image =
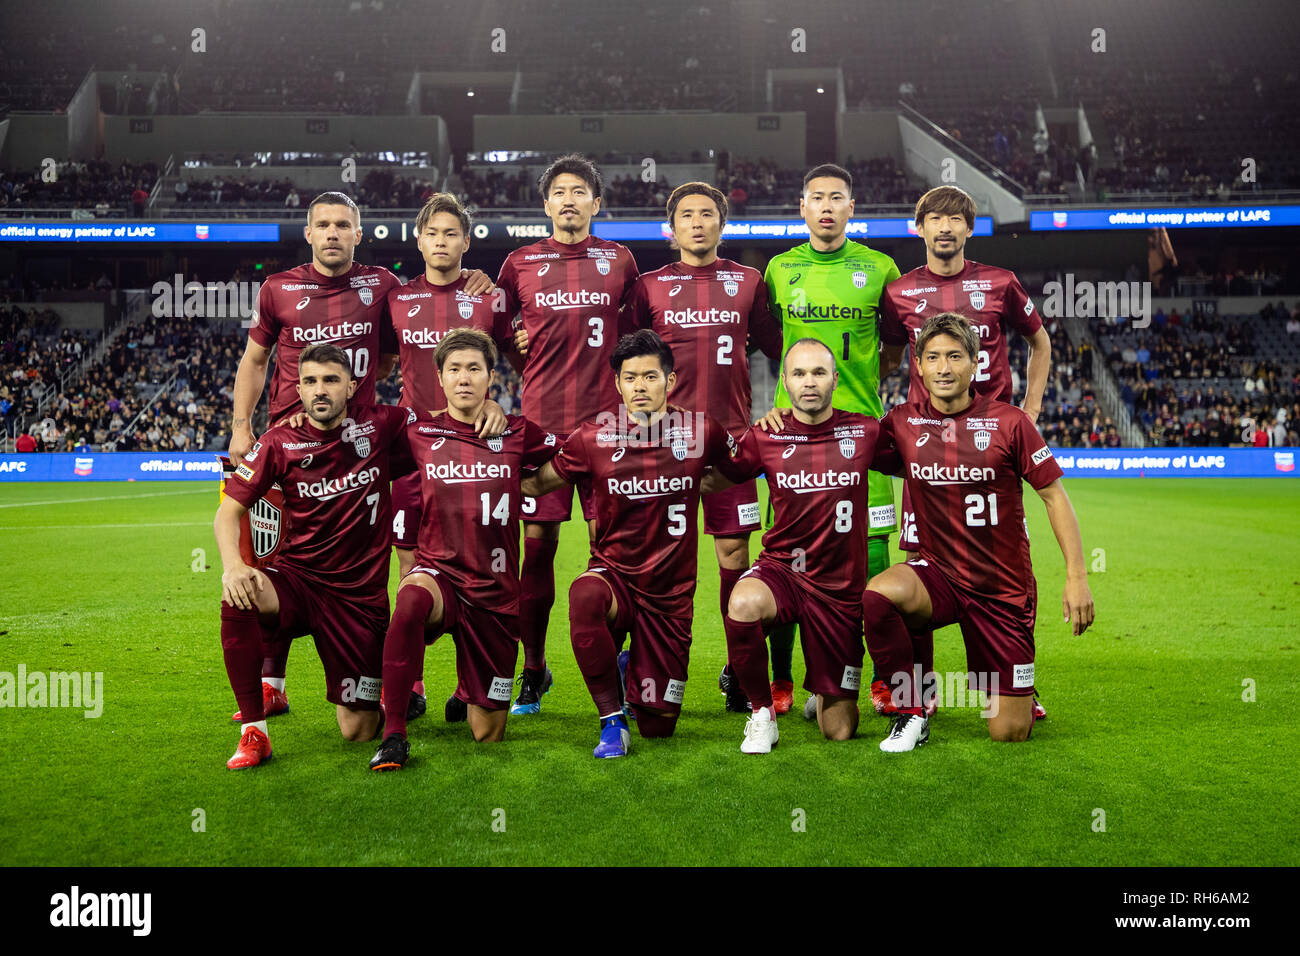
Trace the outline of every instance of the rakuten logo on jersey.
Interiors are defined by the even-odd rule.
[[[856,471],[845,471],[839,472],[829,469],[823,472],[814,473],[808,472],[776,473],[776,483],[778,488],[804,494],[860,485],[863,473]]]
[[[663,496],[693,489],[693,478],[689,476],[670,477],[661,475],[653,479],[633,478],[623,480],[608,478],[608,493],[612,495],[621,495],[630,499],[640,499]]]
[[[605,292],[589,292],[583,288],[575,292],[559,291],[547,293],[538,292],[534,294],[534,306],[539,307],[545,307],[555,309],[586,308],[593,306],[608,306],[612,303],[610,294]]]
[[[916,462],[910,464],[910,477],[936,484],[968,483],[995,480],[995,469],[991,467],[972,467],[964,464],[953,466],[945,466],[936,464],[923,466]]]
[[[443,332],[427,329],[403,329],[401,333],[401,343],[424,348],[432,348],[437,346],[443,337]]]
[[[300,342],[309,344],[334,341],[341,339],[367,336],[372,334],[374,327],[372,322],[349,322],[345,321],[334,325],[309,327],[294,327],[292,331],[292,340],[296,343]]]
[[[329,478],[309,483],[300,481],[296,484],[298,496],[315,498],[322,501],[334,498],[341,494],[361,489],[377,481],[381,471],[378,466],[373,466],[362,471],[349,473],[338,479]]]
[[[741,314],[737,311],[710,308],[706,310],[700,309],[666,310],[663,315],[663,320],[667,323],[689,328],[701,326],[725,324],[737,324],[741,322]]]
[[[470,464],[463,464],[454,462],[441,464],[425,464],[425,477],[431,480],[439,480],[449,483],[460,483],[481,481],[500,478],[510,478],[512,474],[510,465],[504,464],[488,464],[476,461]]]

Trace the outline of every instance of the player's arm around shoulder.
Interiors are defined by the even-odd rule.
[[[905,464],[897,446],[894,428],[893,416],[895,410],[891,409],[885,416],[878,420],[871,416],[865,416],[868,420],[868,434],[874,436],[871,458],[868,468],[882,474],[896,476],[903,475]]]

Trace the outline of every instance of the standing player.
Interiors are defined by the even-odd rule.
[[[729,655],[737,680],[754,708],[740,748],[746,754],[768,753],[778,740],[772,689],[768,684],[765,627],[798,622],[807,671],[803,687],[813,694],[820,728],[827,739],[847,740],[856,732],[863,652],[860,598],[866,579],[868,473],[881,425],[874,417],[835,409],[831,403],[838,380],[835,355],[817,338],[796,341],[785,354],[781,378],[794,410],[779,433],[750,428],[741,438],[732,464],[748,476],[766,475],[775,518],[763,539],[763,552],[733,590],[725,621]],[[706,490],[724,484],[716,474],[710,477]]]
[[[630,739],[619,676],[623,676],[627,699],[643,737],[671,737],[680,713],[687,677],[697,564],[697,514],[704,472],[712,464],[729,476],[738,475],[729,458],[730,436],[709,415],[668,406],[667,399],[676,382],[672,350],[654,332],[642,329],[621,338],[610,361],[622,406],[578,427],[555,458],[524,483],[524,493],[544,494],[563,485],[586,484],[592,489],[595,518],[589,568],[575,580],[569,591],[570,633],[575,655],[600,717],[600,741],[593,754],[599,759],[626,756]],[[619,654],[622,635],[631,632],[631,644],[625,672],[620,675]]]
[[[900,275],[891,257],[847,238],[846,230],[854,209],[852,177],[846,169],[826,163],[807,172],[799,208],[809,230],[811,240],[771,259],[764,274],[774,310],[782,323],[785,349],[801,338],[814,338],[824,343],[835,355],[839,384],[834,397],[835,409],[880,417],[884,409],[879,395],[880,361],[877,321],[878,302],[885,286]],[[868,577],[888,567],[888,536],[896,529],[891,478],[873,473],[868,475],[869,504],[867,525]],[[793,625],[777,625],[772,634],[773,693],[778,714],[788,711],[792,702],[792,656],[794,633]],[[778,381],[775,403],[778,408],[791,405],[783,383]]]
[[[883,418],[878,456],[882,465],[904,476],[918,517],[919,556],[883,572],[869,582],[863,596],[864,630],[876,670],[894,686],[898,713],[880,749],[889,752],[910,751],[930,737],[920,687],[913,677],[919,664],[912,633],[960,622],[970,671],[982,675],[990,689],[988,729],[992,740],[1026,741],[1032,729],[1037,585],[1032,571],[1022,498],[1022,481],[1029,481],[1043,500],[1067,567],[1062,609],[1076,636],[1092,623],[1094,616],[1077,520],[1060,480],[1063,472],[1024,411],[970,389],[979,367],[980,337],[963,316],[943,312],[926,323],[912,344],[928,399],[895,407]]]
[[[615,407],[619,400],[607,368],[620,334],[620,313],[638,273],[630,252],[624,246],[591,236],[591,220],[601,207],[602,178],[594,163],[574,153],[555,160],[538,180],[545,212],[554,225],[551,237],[510,252],[497,279],[508,317],[517,315],[527,338],[527,355],[522,374],[522,408],[526,418],[563,440],[594,412]],[[511,714],[531,714],[540,711],[540,699],[553,682],[545,660],[546,631],[555,591],[554,567],[560,524],[571,519],[572,487],[561,487],[547,498],[524,502],[524,551],[521,579],[520,627],[525,658],[520,691]],[[584,517],[590,522],[594,516],[589,499],[580,488]]]
[[[219,506],[214,528],[223,563],[221,637],[228,676],[242,715],[241,740],[227,767],[240,769],[257,765],[271,756],[259,679],[264,643],[281,644],[311,632],[324,666],[328,699],[335,704],[339,728],[348,741],[371,740],[378,734],[383,640],[389,612],[388,588],[390,500],[390,448],[403,445],[404,427],[412,413],[405,408],[348,403],[357,389],[351,370],[354,359],[337,346],[318,342],[298,355],[299,392],[307,419],[301,426],[286,424],[272,427],[244,457]],[[277,481],[282,486],[291,531],[272,564],[260,570],[245,565],[239,547],[240,523],[251,506]]]
[[[491,295],[469,293],[465,287],[474,277],[462,271],[461,261],[470,244],[470,217],[458,200],[449,193],[436,193],[424,204],[415,221],[416,242],[426,266],[424,274],[388,292],[387,304],[399,350],[402,385],[400,404],[424,413],[448,408],[448,398],[439,381],[432,354],[443,337],[453,328],[466,327],[484,330],[504,349],[511,345],[509,317],[493,309]],[[413,472],[395,481],[393,488],[393,545],[397,551],[400,576],[404,579],[414,565],[417,533],[421,525],[421,485],[419,473]],[[500,436],[506,421],[497,402],[481,402],[483,417],[478,432],[485,436]],[[444,715],[450,723],[466,719],[465,701],[455,695],[447,700]],[[413,700],[425,696],[422,670],[413,687]]]
[[[981,339],[973,385],[979,394],[1010,404],[1013,400],[1008,338],[1012,329],[1029,341],[1025,397],[1021,406],[1032,423],[1036,423],[1051,363],[1051,339],[1028,295],[1011,271],[965,259],[964,247],[975,226],[976,208],[973,198],[956,186],[940,186],[926,192],[916,204],[914,222],[926,249],[926,263],[889,284],[881,300],[882,375],[887,375],[897,368],[909,344],[929,319],[945,311],[965,316]],[[903,493],[900,549],[916,552],[919,544],[906,485]],[[911,363],[908,403],[924,402],[927,395],[916,360]],[[933,673],[933,631],[918,635],[918,653],[927,674]],[[883,681],[873,683],[872,696],[878,713],[892,713],[891,693]],[[1035,699],[1036,717],[1046,716]]]
[[[485,440],[475,432],[499,353],[490,336],[479,329],[459,328],[445,334],[435,352],[439,384],[447,392],[447,411],[435,416],[420,410],[405,431],[420,478],[424,502],[414,565],[401,582],[383,653],[384,684],[393,700],[406,700],[411,686],[422,670],[425,644],[450,631],[456,644],[458,687],[467,704],[467,721],[476,741],[501,741],[504,735],[518,649],[519,525],[522,471],[548,462],[558,450],[556,435],[545,433],[522,417],[510,415],[502,435]],[[370,764],[372,770],[401,769],[409,754],[405,715],[395,710],[387,715],[384,741]]]
[[[753,343],[772,359],[780,356],[781,334],[769,311],[767,289],[759,271],[717,256],[728,211],[727,198],[715,187],[700,181],[677,186],[667,201],[668,222],[681,260],[637,278],[628,306],[633,325],[653,329],[673,351],[677,386],[673,394],[674,404],[692,411],[710,412],[732,434],[742,434],[751,422],[751,385],[747,343]],[[732,588],[749,565],[748,536],[762,525],[756,483],[751,481],[703,498],[704,532],[713,536],[720,577],[720,609],[725,618]]]
[[[365,406],[376,403],[375,381],[387,377],[396,362],[398,351],[387,307],[387,294],[402,285],[388,269],[354,262],[354,252],[363,232],[356,202],[341,192],[324,192],[308,206],[304,235],[312,250],[312,262],[270,276],[262,286],[247,345],[236,374],[230,456],[236,468],[254,445],[252,418],[266,383],[267,369],[274,348],[277,368],[270,387],[269,410],[272,425],[300,407],[297,393],[299,355],[306,347],[319,343],[335,344],[347,354],[356,388],[355,403]],[[284,688],[287,645],[267,649],[263,672],[263,694],[269,716],[289,710]],[[260,556],[271,557],[278,529],[266,536],[269,543]],[[480,274],[479,285],[490,288],[490,280]],[[412,701],[412,706],[423,708],[423,701]]]

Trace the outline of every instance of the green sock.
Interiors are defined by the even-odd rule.
[[[889,535],[879,535],[868,537],[868,580],[884,570],[890,566],[889,551]],[[873,662],[872,683],[883,680],[876,671]]]

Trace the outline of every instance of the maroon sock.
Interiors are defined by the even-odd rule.
[[[286,675],[287,661],[292,641],[278,639],[273,635],[268,635],[261,648],[263,657],[261,673],[262,677],[284,679]]]
[[[772,707],[771,687],[768,681],[768,659],[765,635],[760,621],[740,622],[733,619],[728,615],[723,618],[729,659],[733,675],[739,682],[741,689],[748,698],[754,711],[763,706]]]
[[[258,668],[263,652],[263,629],[256,609],[240,609],[223,602],[221,606],[221,640],[227,675],[238,705],[243,724],[264,720],[263,700]]]
[[[899,612],[888,599],[876,591],[866,590],[862,600],[867,647],[876,670],[896,697],[895,703],[901,713],[922,714],[920,691],[916,678],[912,638]]]
[[[911,633],[914,660],[916,665],[920,666],[924,681],[928,683],[934,680],[932,676],[934,668],[934,634],[931,629],[920,633]]]
[[[434,603],[434,596],[422,586],[408,586],[399,590],[384,642],[382,681],[385,723],[384,734],[406,734],[406,709],[412,687],[420,673],[424,658],[424,638],[425,626]]]
[[[545,646],[548,621],[555,597],[554,559],[559,541],[525,537],[521,579],[521,594],[519,608],[521,642],[524,649],[524,668],[539,670],[545,668]]]
[[[584,575],[575,580],[569,591],[569,612],[571,641],[577,662],[600,717],[621,711],[622,705],[615,644],[606,618],[612,605],[612,595],[607,583],[594,577]]]
[[[730,596],[736,584],[745,571],[725,568],[720,568],[720,609],[724,620],[728,614],[729,600]]]

